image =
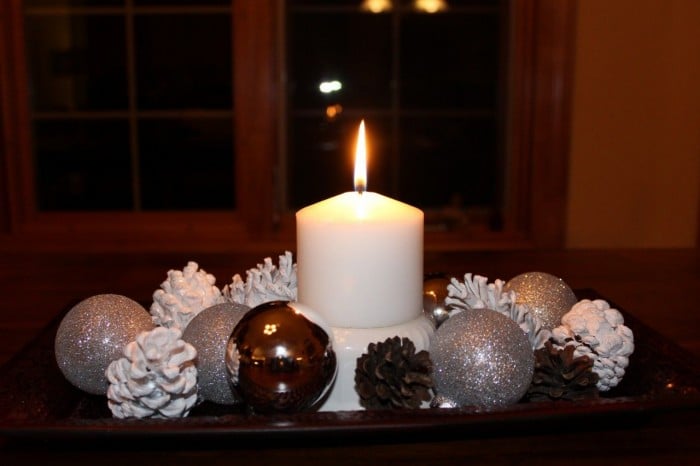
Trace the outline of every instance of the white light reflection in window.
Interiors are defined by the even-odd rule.
[[[340,91],[342,88],[342,83],[336,79],[331,81],[324,81],[320,83],[319,88],[320,92],[327,94],[334,92]]]

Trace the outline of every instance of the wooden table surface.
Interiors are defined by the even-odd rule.
[[[484,464],[656,464],[660,461],[674,461],[678,464],[700,464],[698,409],[694,409],[644,426],[603,426],[599,429],[574,432],[529,432],[502,436],[491,434],[479,438],[414,441],[404,444],[394,439],[386,444],[381,438],[360,445],[336,445],[298,448],[292,446],[222,445],[220,449],[195,450],[174,446],[170,456],[161,451],[123,452],[117,444],[112,451],[74,451],[68,446],[62,451],[17,449],[3,440],[0,464],[43,462],[50,464],[68,464],[100,458],[101,464],[145,463],[160,464],[167,456],[170,464],[298,464],[324,462],[330,464],[367,464],[378,461],[390,464],[461,464],[469,461]],[[573,288],[592,288],[650,327],[687,350],[688,358],[700,358],[700,252],[696,249],[683,250],[511,251],[486,252],[426,253],[425,272],[443,272],[459,277],[468,272],[506,280],[522,272],[545,271],[561,277]],[[182,269],[191,259],[216,276],[219,287],[230,282],[232,275],[244,272],[263,259],[259,255],[195,253],[123,254],[10,253],[0,255],[0,339],[0,363],[5,363],[25,346],[56,316],[84,298],[101,293],[118,293],[147,304],[169,269]],[[279,252],[269,253],[276,264]]]

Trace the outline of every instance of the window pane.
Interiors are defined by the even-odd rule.
[[[213,14],[179,15],[151,15],[137,16],[135,20],[136,38],[135,52],[137,59],[138,106],[142,109],[165,109],[200,108],[213,109],[232,108],[231,29],[230,14]]]
[[[287,4],[289,8],[302,7],[310,7],[308,6],[317,7],[319,6],[329,8],[335,7],[359,7],[364,0],[334,0],[332,3],[327,0],[287,0]]]
[[[401,27],[401,99],[402,106],[411,107],[444,108],[494,108],[497,102],[499,79],[500,40],[499,17],[495,14],[412,14],[403,16]]]
[[[291,184],[289,206],[295,209],[353,189],[354,153],[359,121],[352,118],[338,118],[331,121],[323,117],[293,119],[289,131],[288,184]],[[391,188],[391,152],[390,141],[382,135],[390,134],[390,120],[386,118],[366,119],[368,141],[368,188],[372,191],[387,193]]]
[[[127,86],[124,18],[119,16],[95,16],[76,15],[72,16],[28,16],[26,22],[26,37],[34,107],[36,111],[64,110],[92,110],[125,109],[127,105]]]
[[[92,0],[31,0],[25,15],[28,63],[31,71],[30,90],[35,126],[36,177],[39,208],[44,210],[177,209],[231,209],[234,205],[232,98],[231,18],[229,0],[208,0],[204,2],[143,0],[134,2],[135,9],[127,9],[125,0],[96,1]],[[134,34],[128,34],[127,26],[133,20]],[[202,6],[224,6],[196,11]],[[134,67],[126,58],[134,56]],[[91,158],[99,154],[99,163]]]
[[[67,6],[71,6],[75,7],[80,6],[123,6],[126,0],[25,0],[24,3],[26,7],[44,7]]]
[[[410,203],[428,207],[454,206],[459,207],[492,205],[498,194],[499,184],[497,180],[502,177],[499,173],[498,128],[494,121],[483,119],[443,118],[401,118],[401,197]]]
[[[140,174],[141,178],[142,206],[145,210],[194,209],[234,208],[233,121],[229,118],[214,119],[202,118],[201,119],[149,120],[142,120],[139,125]]]
[[[134,0],[134,5],[137,6],[199,6],[222,5],[230,5],[233,0]]]
[[[497,228],[504,189],[504,177],[502,133],[506,44],[507,8],[499,1],[474,0],[448,1],[448,9],[438,14],[425,14],[414,1],[395,1],[381,14],[370,14],[348,6],[360,6],[364,1],[323,4],[314,0],[295,0],[288,3],[288,24],[289,101],[286,164],[288,169],[287,206],[292,210],[351,188],[353,147],[360,119],[366,119],[370,159],[369,189],[391,196],[433,212],[459,212],[454,218],[466,218],[465,212],[479,211],[479,221]],[[336,78],[343,86],[335,92],[320,93],[318,83]],[[324,175],[310,183],[299,183],[310,172]]]
[[[288,7],[293,8],[321,8],[328,9],[340,7],[346,9],[350,8],[372,10],[391,11],[395,9],[400,9],[404,11],[414,10],[421,7],[424,9],[432,4],[441,3],[448,10],[452,10],[467,7],[492,7],[500,2],[497,0],[401,0],[298,0],[287,0]]]
[[[442,2],[446,7],[447,11],[452,11],[466,7],[492,7],[499,4],[502,0],[443,0]],[[422,0],[400,0],[400,3],[406,7],[414,7],[417,5],[428,5],[432,3],[437,3],[436,1]]]
[[[126,121],[114,120],[86,121],[78,120],[66,121],[40,121],[35,124],[35,158],[39,209],[51,211],[60,210],[107,210],[128,209],[132,208],[131,179],[131,172],[128,142],[128,126]]]
[[[288,73],[289,97],[293,109],[315,109],[320,112],[325,110],[326,105],[339,103],[344,107],[389,107],[391,100],[391,27],[390,16],[384,15],[321,13],[291,13],[287,24],[289,58]],[[338,80],[342,86],[340,90],[328,93],[321,92],[319,86],[322,82]]]

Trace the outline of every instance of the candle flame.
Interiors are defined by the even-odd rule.
[[[366,191],[367,183],[367,154],[364,119],[362,120],[359,127],[356,148],[355,157],[354,184],[355,190],[359,193]]]

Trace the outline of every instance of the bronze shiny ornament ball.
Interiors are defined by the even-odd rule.
[[[451,309],[446,305],[445,300],[448,294],[447,287],[450,282],[450,277],[442,273],[431,273],[425,275],[423,283],[423,309],[425,316],[431,320],[437,329],[443,322],[449,318]]]
[[[302,304],[285,301],[273,301],[256,306],[245,314],[235,327],[227,343],[226,354],[226,364],[230,382],[235,394],[256,413],[298,412],[316,408],[337,376],[337,361],[333,346],[331,328],[314,312]]]

